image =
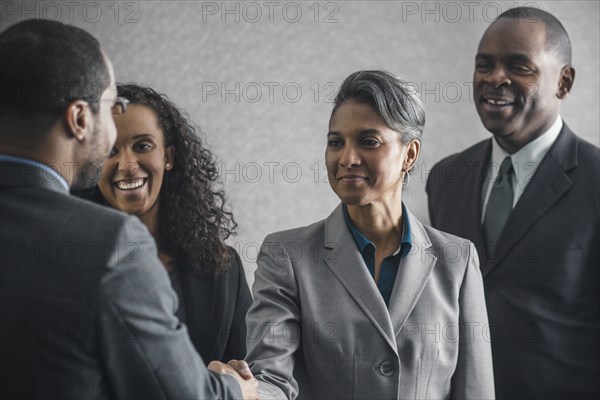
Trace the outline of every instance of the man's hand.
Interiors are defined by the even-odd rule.
[[[238,382],[242,391],[243,398],[247,400],[259,400],[257,389],[258,389],[258,381],[253,376],[247,363],[242,360],[231,360],[227,364],[217,361],[212,361],[208,366],[209,369],[215,372],[223,374],[225,373],[233,376]]]

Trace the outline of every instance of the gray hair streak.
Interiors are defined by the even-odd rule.
[[[332,112],[332,116],[340,105],[348,100],[355,100],[361,102],[365,102],[374,106],[389,128],[401,134],[401,143],[406,144],[415,139],[420,140],[425,122],[425,108],[414,87],[408,82],[394,76],[388,72],[376,70],[362,70],[353,73],[344,80],[334,102],[335,106]]]

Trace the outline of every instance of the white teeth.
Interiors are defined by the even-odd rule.
[[[508,105],[513,103],[501,100],[487,99],[485,101],[490,104],[497,105]]]
[[[138,179],[126,181],[120,181],[116,182],[116,185],[119,189],[124,190],[128,190],[135,189],[141,187],[144,183],[144,178],[140,178]]]

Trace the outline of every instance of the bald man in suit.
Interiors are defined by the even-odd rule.
[[[600,308],[600,195],[598,181],[600,174],[600,150],[576,136],[559,116],[560,105],[572,88],[576,71],[571,65],[571,45],[564,27],[553,15],[535,8],[516,8],[503,13],[492,23],[481,39],[476,57],[474,77],[474,96],[476,108],[485,127],[494,137],[438,162],[432,170],[427,183],[430,216],[433,227],[472,240],[477,246],[483,276],[491,331],[496,393],[498,399],[594,399],[600,397]],[[461,171],[458,178],[449,172]]]

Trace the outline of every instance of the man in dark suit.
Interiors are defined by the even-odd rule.
[[[255,398],[257,383],[249,374],[242,380],[230,366],[218,363],[211,366],[225,375],[208,371],[190,341],[185,328],[174,315],[177,301],[165,270],[159,262],[155,245],[146,228],[134,217],[69,196],[69,188],[91,186],[99,177],[100,167],[114,144],[117,132],[111,114],[126,112],[126,102],[116,98],[112,66],[94,38],[78,28],[51,21],[29,20],[12,26],[0,34],[0,77],[2,89],[0,115],[0,243],[1,247],[0,290],[0,398],[73,398],[197,398],[206,399]],[[240,363],[232,365],[241,370]]]
[[[567,96],[573,84],[575,71],[571,65],[571,45],[565,29],[556,18],[544,11],[532,8],[515,8],[499,16],[486,31],[479,44],[474,75],[474,101],[481,120],[494,137],[436,163],[428,178],[427,189],[431,222],[434,227],[473,241],[477,246],[484,280],[493,352],[496,394],[498,399],[569,399],[598,398],[600,391],[599,343],[600,339],[600,197],[598,181],[600,174],[600,150],[574,134],[562,120],[559,114],[561,101]]]

